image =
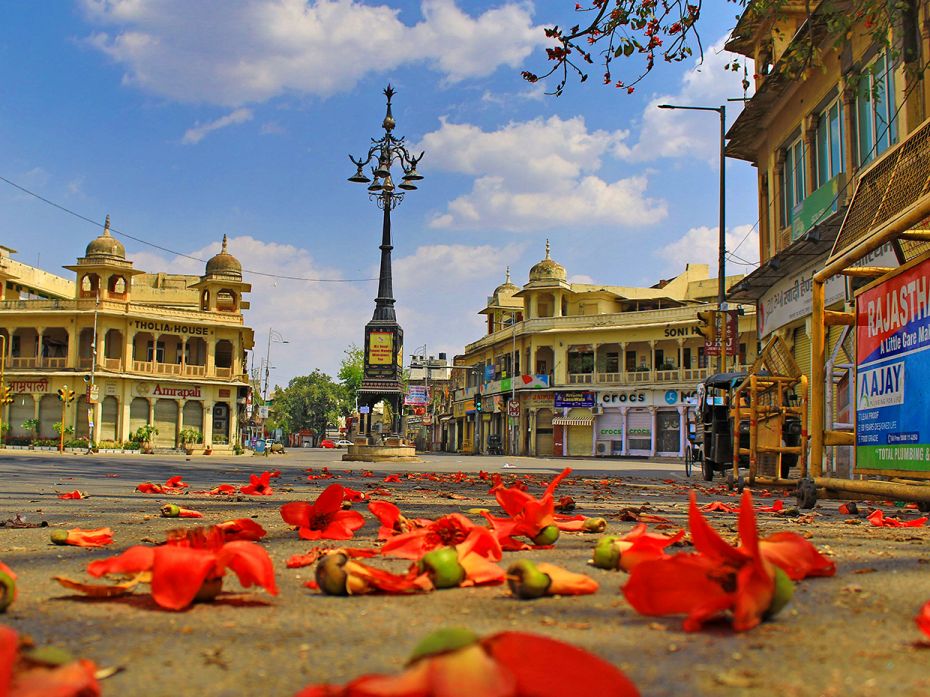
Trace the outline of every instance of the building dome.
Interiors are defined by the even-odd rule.
[[[506,279],[504,283],[495,288],[493,295],[498,297],[502,295],[511,295],[519,291],[519,288],[511,282],[509,265],[506,269]]]
[[[220,252],[207,261],[206,266],[206,275],[234,276],[241,279],[242,273],[242,267],[240,262],[232,255],[227,252],[227,236],[223,235],[222,248]]]
[[[125,260],[125,249],[122,243],[110,235],[110,217],[107,215],[103,234],[90,242],[86,248],[85,257],[91,259],[109,258],[110,259],[117,258],[115,259]]]
[[[558,280],[564,281],[567,277],[565,268],[560,264],[550,258],[550,246],[548,238],[546,244],[546,257],[531,268],[529,274],[529,281]]]

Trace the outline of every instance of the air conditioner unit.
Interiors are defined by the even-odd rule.
[[[611,455],[611,441],[607,440],[597,440],[596,443],[596,456],[606,457]]]
[[[591,407],[591,411],[592,415],[602,415],[604,412],[604,408],[601,406],[593,406],[595,407]]]

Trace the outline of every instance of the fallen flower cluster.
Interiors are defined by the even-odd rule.
[[[77,660],[56,651],[53,657],[49,652],[24,650],[18,635],[13,629],[0,625],[0,694],[4,697],[98,697],[101,693],[94,662],[84,659]]]

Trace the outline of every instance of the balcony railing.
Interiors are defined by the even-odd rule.
[[[92,312],[96,310],[103,313],[114,311],[121,315],[127,314],[138,319],[167,319],[171,321],[182,319],[207,322],[211,324],[243,325],[242,313],[201,311],[194,309],[182,309],[175,307],[162,308],[146,304],[129,303],[101,300],[98,304],[94,298],[84,298],[82,299],[54,299],[8,300],[0,301],[0,311],[50,312],[59,311],[67,312],[84,311]]]
[[[594,374],[588,373],[582,373],[578,374],[568,374],[568,384],[591,384],[594,380]]]
[[[142,361],[134,360],[129,363],[130,367],[128,372],[161,376],[208,377],[220,379],[245,379],[243,374],[234,374],[233,367],[215,367],[209,375],[205,365],[164,363],[153,361]],[[27,357],[13,356],[6,359],[5,365],[8,370],[66,370],[70,368],[67,357]],[[98,360],[97,368],[117,372],[124,370],[122,358],[107,358]],[[89,357],[78,357],[77,362],[77,370],[83,372],[92,371],[93,359]]]

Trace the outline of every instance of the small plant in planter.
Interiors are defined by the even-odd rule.
[[[192,454],[194,449],[195,444],[203,442],[203,437],[200,431],[191,427],[184,427],[180,433],[180,442],[185,451],[188,455]]]
[[[38,439],[39,418],[31,418],[23,421],[21,425],[22,429],[31,432],[32,436],[30,444],[30,448],[34,448]]]
[[[145,424],[137,429],[136,433],[134,434],[133,439],[141,444],[142,453],[151,454],[153,451],[152,442],[152,436],[157,435],[159,432],[157,427],[151,424]]]

